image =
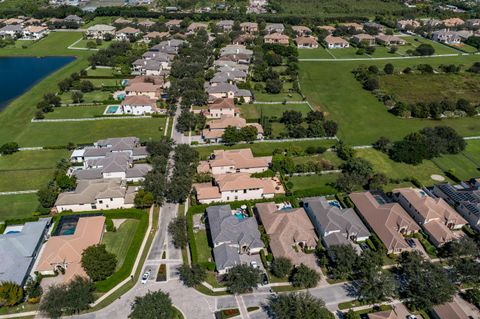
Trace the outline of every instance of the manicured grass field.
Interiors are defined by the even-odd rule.
[[[45,116],[46,119],[61,119],[84,118],[92,118],[96,116],[101,115],[104,113],[106,107],[103,104],[98,106],[65,106],[59,107],[54,109],[54,112],[46,113]]]
[[[103,101],[112,99],[112,95],[111,92],[98,90],[93,90],[95,91],[84,93],[83,94],[83,99],[82,103],[99,103]],[[61,99],[61,103],[67,104],[71,104],[74,103],[72,99],[72,93],[70,92],[66,92],[60,95]]]
[[[96,17],[90,21],[84,24],[83,28],[87,28],[94,25],[99,24],[110,24],[118,17],[103,16],[99,16],[101,17]]]
[[[231,146],[220,145],[204,146],[195,148],[199,153],[201,159],[205,159],[210,156],[213,150],[220,149],[226,149],[224,150],[233,149],[250,148],[255,156],[265,156],[272,155],[273,151],[277,149],[287,150],[298,149],[304,151],[307,147],[312,146],[323,146],[328,148],[335,144],[335,141],[329,140],[313,140],[309,141],[280,142],[273,142],[269,143],[267,142],[248,144],[238,144]]]
[[[477,104],[480,100],[480,76],[465,72],[457,74],[403,74],[385,75],[379,76],[380,88],[381,90],[393,95],[400,101],[407,103],[430,102],[439,102],[443,100],[447,100],[456,101],[462,97],[472,103]]]
[[[452,170],[453,174],[462,180],[467,180],[471,178],[480,176],[479,165],[468,157],[463,154],[457,154],[453,155],[444,155],[438,158],[433,159],[432,161],[443,170],[446,171]]]
[[[15,219],[31,217],[32,214],[39,205],[36,194],[24,194],[20,195],[6,195],[0,196],[0,221],[11,219]]]
[[[293,110],[301,112],[304,116],[312,109],[306,104],[248,104],[244,104],[240,106],[241,116],[247,119],[259,119],[262,115],[268,117],[274,117],[278,118],[282,117],[284,111]]]
[[[73,47],[76,48],[87,48],[87,43],[93,41],[95,44],[95,40],[84,39],[76,43]],[[93,49],[100,49],[105,48],[109,46],[110,42],[105,41],[101,41],[103,42],[99,45],[98,45]]]
[[[302,90],[312,104],[318,106],[324,111],[328,112],[328,117],[338,122],[339,126],[338,137],[353,145],[363,145],[372,143],[382,135],[394,140],[400,139],[407,134],[427,126],[444,125],[452,126],[463,136],[480,135],[480,126],[477,118],[470,118],[448,119],[440,121],[421,119],[401,119],[388,112],[385,106],[370,93],[362,88],[360,83],[352,76],[352,70],[362,64],[367,65],[376,65],[382,69],[386,63],[393,63],[396,69],[400,69],[420,63],[429,63],[435,66],[442,64],[463,64],[469,67],[475,61],[480,61],[480,56],[456,56],[452,57],[419,58],[382,61],[351,61],[319,62],[300,62],[300,77]]]
[[[112,68],[100,68],[98,67],[94,69],[91,68],[87,70],[87,76],[94,76],[101,77],[99,76],[106,77],[110,77],[114,75],[114,69]]]
[[[105,78],[107,79],[88,79],[96,88],[100,88],[103,86],[121,86],[121,79],[111,79]]]
[[[427,186],[435,183],[431,178],[431,174],[437,174],[445,177],[445,173],[432,162],[424,159],[423,163],[416,166],[392,161],[386,154],[373,149],[360,149],[356,150],[357,156],[365,159],[372,163],[375,172],[382,172],[392,179],[401,179],[414,177]]]
[[[302,98],[298,93],[294,92],[289,92],[293,85],[291,82],[284,82],[283,88],[282,92],[281,92],[277,94],[271,94],[254,90],[253,91],[254,96],[256,101],[263,102],[283,102],[284,100],[289,101],[300,101],[303,99]]]
[[[0,192],[15,191],[34,190],[38,189],[46,184],[52,177],[55,169],[40,169],[18,170],[0,170]]]
[[[55,168],[56,164],[60,159],[69,157],[69,151],[65,150],[41,150],[39,151],[22,151],[9,155],[0,157],[0,171],[5,170],[9,170],[13,168],[20,170],[23,169],[44,169],[48,168],[51,169]]]
[[[126,257],[127,252],[131,244],[133,236],[131,235],[136,233],[139,221],[135,219],[126,219],[115,232],[106,232],[103,237],[102,243],[106,245],[106,249],[117,256],[117,263],[116,270],[120,269]]]
[[[197,248],[198,257],[198,261],[199,263],[208,262],[212,259],[212,254],[211,249],[208,244],[208,240],[206,230],[200,230],[195,233],[195,241]]]
[[[288,181],[293,183],[293,187],[292,190],[294,193],[298,191],[315,191],[315,195],[327,195],[334,194],[338,192],[333,185],[338,177],[338,174],[326,174],[322,175],[298,176],[290,177]]]
[[[343,162],[336,154],[336,152],[331,151],[327,151],[322,154],[318,155],[313,155],[305,156],[293,157],[293,160],[295,164],[301,164],[312,161],[319,162],[323,159],[328,161],[332,163],[335,167],[336,168],[338,168]]]
[[[403,36],[405,37],[401,37],[411,45],[411,46],[407,45],[402,47],[406,50],[410,49],[414,50],[415,48],[421,44],[430,44],[435,50],[435,55],[450,54],[460,54],[461,52],[451,47],[445,45],[438,42],[427,39],[422,37],[416,36]],[[402,52],[400,48],[398,52]]]
[[[471,140],[467,141],[467,146],[465,152],[464,150],[464,155],[473,161],[476,165],[480,167],[480,140]]]
[[[138,119],[127,118],[111,120],[107,119],[101,120],[77,122],[30,123],[24,128],[24,132],[14,140],[23,146],[50,146],[65,145],[71,142],[78,144],[86,144],[95,142],[99,139],[111,137],[135,136],[143,140],[160,138],[164,133],[166,118],[156,118]]]

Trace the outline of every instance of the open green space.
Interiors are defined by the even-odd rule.
[[[104,86],[119,86],[120,88],[122,80],[120,79],[104,78],[100,78],[98,79],[88,79],[96,88],[100,88]]]
[[[439,102],[443,100],[447,100],[456,101],[461,98],[465,99],[474,104],[480,102],[480,76],[472,73],[464,72],[457,74],[401,74],[385,75],[379,76],[380,89],[388,94],[396,97],[398,101],[406,103],[431,102]]]
[[[83,99],[82,103],[100,103],[107,100],[111,100],[112,98],[112,93],[108,91],[97,90],[93,90],[95,91],[84,93],[83,94]],[[72,93],[70,92],[66,92],[60,95],[61,101],[61,103],[66,104],[70,104],[74,103],[72,97]]]
[[[54,112],[46,113],[45,116],[46,119],[63,119],[84,118],[90,118],[101,115],[104,113],[106,106],[104,105],[96,105],[94,106],[88,105],[84,106],[65,106],[59,107],[54,109]]]
[[[21,194],[19,195],[4,195],[0,196],[0,222],[9,219],[18,219],[31,217],[33,213],[39,205],[36,194]]]
[[[305,115],[311,110],[307,103],[303,104],[244,104],[240,106],[241,116],[246,119],[259,119],[262,115],[268,117],[272,117],[281,118],[285,111],[293,110],[298,111]]]
[[[312,146],[317,147],[319,146],[330,147],[336,143],[332,140],[307,140],[305,141],[277,142],[265,142],[249,144],[237,144],[232,146],[220,145],[204,146],[195,148],[199,153],[201,159],[205,159],[209,157],[214,150],[219,149],[224,149],[226,150],[233,149],[250,148],[255,156],[267,156],[273,154],[274,150],[278,149],[290,151],[290,152],[294,150],[304,152],[307,147]]]
[[[283,88],[281,92],[277,94],[270,94],[262,91],[254,90],[252,91],[256,101],[263,102],[273,102],[294,101],[301,101],[302,99],[301,95],[295,92],[290,91],[293,87],[293,82],[284,81]],[[262,85],[266,85],[263,82]]]
[[[60,159],[69,157],[69,151],[65,150],[39,150],[37,151],[22,151],[9,155],[0,157],[0,171],[6,170],[10,170],[14,167],[16,170],[27,169],[51,169],[55,168],[56,164]]]
[[[316,175],[302,176],[298,176],[290,177],[288,181],[289,182],[293,183],[292,191],[295,195],[295,193],[302,194],[299,192],[311,192],[316,194],[314,195],[328,195],[338,193],[334,186],[335,182],[339,175],[334,173],[332,174]]]
[[[458,178],[462,180],[468,180],[468,179],[480,176],[479,165],[474,161],[462,153],[460,154],[456,154],[454,155],[448,154],[432,160],[434,163],[444,171],[449,171]]]
[[[106,232],[103,237],[102,243],[106,245],[106,249],[117,256],[117,263],[116,270],[120,269],[126,257],[127,251],[131,244],[133,238],[132,234],[135,234],[139,221],[134,219],[126,219],[118,228],[115,232]]]
[[[98,67],[94,69],[90,68],[87,71],[87,76],[104,77],[112,77],[114,74],[114,69],[112,68],[102,67]]]
[[[426,63],[436,66],[443,64],[463,64],[469,67],[476,61],[480,61],[480,56],[464,56],[440,57],[425,58],[399,59],[384,61],[380,60],[364,61],[300,62],[300,78],[302,90],[312,104],[324,111],[328,112],[328,118],[337,121],[339,125],[338,137],[353,145],[363,145],[372,143],[381,136],[385,136],[393,140],[399,139],[409,133],[427,126],[446,125],[453,127],[463,136],[469,136],[480,135],[480,126],[477,118],[468,118],[446,119],[439,121],[424,119],[405,119],[399,118],[388,112],[385,106],[374,96],[369,92],[363,89],[361,85],[350,72],[360,65],[376,65],[382,69],[386,63],[392,63],[396,69],[400,69],[417,64]]]
[[[0,170],[0,192],[19,191],[30,190],[34,190],[38,189],[43,186],[52,178],[55,169],[29,169],[19,170],[14,169],[10,170]]]
[[[468,140],[466,150],[464,151],[464,155],[470,159],[479,167],[480,167],[480,140]]]
[[[206,230],[198,230],[195,234],[195,241],[197,249],[198,257],[198,262],[201,263],[207,262],[211,261],[212,257],[212,253],[208,243],[208,239]]]
[[[87,45],[87,43],[92,42],[96,43],[95,40],[87,39],[82,39],[82,40],[76,43],[73,47],[74,48],[88,48]],[[110,42],[106,41],[102,41],[100,45],[95,45],[97,46],[92,49],[100,49],[108,47],[110,44]]]
[[[310,49],[298,49],[299,57],[299,59],[333,59],[335,58],[331,55],[335,52],[333,52],[330,55],[331,50],[328,50],[321,46],[318,47],[320,48]]]
[[[94,25],[99,24],[110,24],[118,17],[106,16],[98,16],[100,17],[95,17],[95,18],[87,22],[82,26],[85,28],[87,28]]]
[[[333,164],[335,168],[337,168],[344,162],[337,156],[336,152],[330,151],[325,152],[325,153],[318,155],[303,156],[299,156],[293,157],[293,160],[295,164],[303,164],[311,161],[318,162],[319,162],[323,160],[329,161],[332,165]]]
[[[435,50],[435,55],[452,54],[460,54],[461,52],[456,49],[435,41],[418,36],[403,36],[405,37],[401,37],[407,42],[407,45],[402,47],[405,51],[411,49],[413,50],[418,46],[421,44],[430,44]],[[399,52],[402,52],[401,46],[399,46]]]

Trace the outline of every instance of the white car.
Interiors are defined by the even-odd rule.
[[[251,267],[253,267],[255,269],[259,268],[258,267],[258,265],[256,261],[251,261],[250,263]]]
[[[405,318],[410,319],[416,319],[418,318],[414,315],[407,315],[407,317]]]
[[[142,284],[146,284],[149,278],[151,273],[151,269],[148,269],[142,276],[141,282]]]

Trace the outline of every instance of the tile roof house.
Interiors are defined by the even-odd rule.
[[[71,162],[76,163],[81,163],[89,160],[105,158],[109,153],[124,152],[128,153],[135,160],[144,159],[149,155],[145,147],[140,145],[139,139],[135,137],[123,137],[119,138],[111,138],[98,141],[91,146],[80,149],[74,150],[70,158]]]
[[[158,44],[150,48],[150,51],[154,51],[161,52],[173,55],[177,54],[178,51],[180,47],[187,43],[187,42],[183,40],[174,39],[170,39],[161,42]]]
[[[130,208],[134,207],[134,199],[136,191],[136,187],[127,187],[126,182],[117,177],[108,179],[78,180],[75,191],[64,192],[59,195],[55,203],[55,207],[58,212],[71,210],[76,212],[83,211],[102,210],[126,208]]]
[[[233,99],[217,99],[212,103],[208,105],[208,109],[201,113],[205,116],[210,119],[214,118],[231,117],[240,117],[240,111],[235,105]]]
[[[434,186],[433,191],[435,195],[444,199],[450,204],[455,207],[457,211],[461,214],[463,218],[467,220],[472,228],[480,232],[480,191],[473,189],[465,189],[457,188],[449,184],[439,184]]]
[[[251,56],[253,55],[253,51],[248,49],[243,45],[228,45],[220,49],[220,56],[222,56],[230,54],[243,54]]]
[[[356,213],[352,208],[342,209],[328,201],[325,197],[303,198],[303,206],[309,217],[315,227],[317,234],[321,237],[327,248],[336,245],[351,245],[355,248],[358,247],[355,243],[358,241],[366,241],[371,234]]]
[[[125,89],[126,96],[139,96],[143,95],[155,100],[159,99],[163,90],[161,85],[156,85],[152,83],[146,82],[140,83],[142,82],[138,82],[136,83],[132,83],[127,85]]]
[[[65,269],[65,274],[62,275],[63,283],[67,283],[76,276],[88,277],[81,265],[81,259],[83,251],[90,246],[100,243],[103,236],[104,230],[105,216],[94,216],[92,217],[83,217],[79,219],[74,232],[72,235],[68,235],[52,236],[47,242],[41,254],[36,270],[43,275],[51,275],[60,268]]]
[[[447,27],[454,27],[462,25],[466,24],[465,23],[465,21],[459,18],[455,17],[453,18],[442,20],[442,21],[446,28]]]
[[[172,20],[168,20],[170,21],[165,22],[165,26],[169,29],[171,29],[175,27],[180,27],[180,26],[182,22],[182,20],[174,19]]]
[[[211,120],[206,123],[206,127],[202,132],[202,137],[203,139],[215,142],[220,142],[224,133],[225,129],[230,126],[235,128],[240,129],[247,126],[254,126],[257,130],[257,139],[263,139],[263,127],[258,123],[247,123],[245,119],[240,117],[222,117],[219,119],[215,119]]]
[[[46,27],[40,26],[27,26],[23,31],[23,39],[38,40],[42,38],[48,34],[50,30]]]
[[[117,24],[130,24],[134,22],[132,21],[131,20],[120,17],[118,18],[112,23]]]
[[[378,236],[385,246],[388,253],[399,254],[405,251],[410,251],[411,248],[403,237],[404,234],[408,235],[420,231],[419,227],[403,208],[397,203],[389,203],[380,195],[369,192],[356,192],[349,195],[356,208],[359,213],[370,227]]]
[[[448,242],[456,239],[460,236],[452,231],[461,229],[467,222],[451,207],[441,198],[433,198],[420,189],[408,188],[400,188],[392,191],[395,198],[402,206],[415,220],[424,230],[429,236],[430,239],[437,248]]]
[[[367,22],[362,24],[365,29],[365,27],[373,29],[375,29],[377,32],[382,33],[386,31],[386,27],[384,25],[374,22]]]
[[[0,28],[0,38],[10,37],[13,38],[17,38],[21,36],[23,32],[23,27],[20,25],[10,24]]]
[[[337,29],[333,26],[327,25],[320,25],[322,26],[317,26],[318,29],[327,31],[330,35],[331,34]]]
[[[292,26],[292,30],[298,35],[296,36],[308,36],[312,34],[312,30],[309,28],[305,26]]]
[[[164,32],[152,31],[154,32],[149,32],[144,35],[143,38],[144,42],[148,43],[153,40],[156,39],[164,39],[170,37],[170,33],[168,32]]]
[[[247,73],[245,71],[237,70],[238,71],[233,71],[219,72],[215,73],[214,77],[208,82],[213,86],[220,83],[227,83],[234,84],[240,82],[246,82],[247,77]]]
[[[246,33],[245,34],[241,34],[236,37],[232,40],[232,44],[235,45],[245,45],[254,41],[255,38],[256,37],[250,34]]]
[[[83,23],[83,19],[80,17],[76,15],[69,15],[64,18],[64,21],[69,22],[73,22],[79,24]]]
[[[212,183],[199,183],[192,185],[196,192],[196,196],[198,201],[203,204],[208,204],[216,202],[228,202],[240,200],[260,199],[267,198],[273,198],[275,194],[284,194],[284,189],[280,182],[274,178],[252,178],[249,173],[231,173],[227,174],[221,174],[215,175]]]
[[[370,319],[404,319],[397,315],[396,311],[392,309],[390,310],[389,310],[377,312],[367,314],[367,318]]]
[[[239,263],[239,254],[257,254],[264,249],[264,244],[261,237],[255,217],[245,217],[241,219],[234,215],[229,204],[221,206],[211,206],[206,209],[206,213],[208,222],[208,227],[214,248],[213,251],[218,273],[223,273],[227,272],[229,268]]]
[[[394,45],[405,45],[406,43],[407,42],[403,39],[397,36],[391,35],[382,35],[384,34],[375,36],[376,41],[380,44],[389,46]]]
[[[421,26],[421,22],[420,22],[416,20],[408,19],[406,20],[398,20],[396,24],[396,28],[400,30],[405,30],[410,29],[408,30],[413,30]]]
[[[220,27],[225,32],[230,32],[232,29],[234,25],[234,21],[232,20],[222,20],[218,22],[217,23],[216,25]]]
[[[279,33],[273,33],[265,35],[264,40],[265,43],[269,44],[273,44],[288,45],[289,43],[289,37],[286,35]]]
[[[363,25],[362,25],[358,23],[353,22],[351,23],[342,23],[341,25],[346,27],[348,28],[352,28],[356,31],[362,31],[363,29]]]
[[[469,19],[465,21],[465,23],[466,27],[471,28],[476,28],[480,27],[480,19]]]
[[[89,27],[86,32],[86,34],[87,38],[100,39],[104,39],[107,34],[114,37],[116,28],[113,26],[101,24],[100,24]]]
[[[137,37],[141,32],[141,30],[134,28],[130,27],[126,27],[117,31],[115,37],[117,41],[129,41],[131,37]]]
[[[433,306],[431,310],[432,317],[435,319],[468,319],[473,317],[469,317],[459,304],[457,300],[460,297],[454,297],[453,301],[444,304],[438,305]]]
[[[307,37],[301,36],[303,37],[298,37],[294,40],[297,45],[298,48],[318,48],[319,44],[318,43],[314,37]]]
[[[332,49],[347,48],[350,46],[348,41],[340,37],[337,37],[329,35],[330,36],[325,37],[324,41],[325,41],[326,44],[328,49]]]
[[[258,32],[258,24],[255,22],[242,22],[244,23],[240,23],[240,25],[241,31],[249,33],[253,33]]]
[[[187,31],[192,32],[196,32],[202,29],[207,30],[208,28],[208,24],[204,23],[197,22],[193,22],[187,27]]]
[[[156,100],[150,98],[150,97],[141,95],[139,96],[128,96],[122,101],[120,106],[123,114],[142,115],[156,113],[165,113],[165,109],[162,110],[157,107]]]
[[[0,282],[13,282],[23,287],[27,280],[31,271],[46,235],[48,227],[50,224],[50,218],[45,218],[35,222],[28,222],[21,226],[21,229],[9,232],[7,228],[5,233],[0,235],[0,255],[2,259],[0,263]],[[15,228],[20,228],[20,226],[15,226]]]
[[[242,89],[238,89],[235,84],[225,83],[218,83],[220,84],[212,85],[208,86],[206,90],[209,95],[209,99],[214,100],[212,101],[222,98],[227,98],[232,99],[236,98],[239,99],[243,97],[244,101],[248,104],[252,99],[252,94],[250,90]]]
[[[206,173],[208,172],[213,174],[242,173],[251,173],[249,174],[265,172],[271,164],[272,160],[272,156],[258,157],[254,157],[250,148],[245,148],[243,149],[221,150],[214,150],[208,161],[200,161],[197,170],[200,173]]]
[[[375,45],[375,37],[371,35],[363,33],[362,34],[358,34],[354,35],[353,34],[352,41],[358,45],[358,44],[362,44],[366,45],[371,46]]]
[[[257,203],[255,206],[256,212],[270,239],[270,248],[275,258],[280,257],[285,257],[291,260],[294,265],[300,265],[302,252],[301,254],[298,250],[315,248],[317,244],[318,238],[315,232],[314,227],[303,208],[285,208],[279,209],[273,201],[267,203]]]
[[[434,41],[441,42],[447,44],[460,44],[462,40],[462,37],[455,31],[451,31],[444,29],[445,30],[440,30],[432,32],[432,38]]]
[[[271,24],[267,24],[265,28],[265,31],[269,33],[283,33],[285,29],[284,25],[279,23],[269,23]]]

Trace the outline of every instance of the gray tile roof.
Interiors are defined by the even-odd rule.
[[[20,25],[7,25],[2,28],[0,28],[0,32],[21,32],[23,29],[24,28]]]
[[[148,164],[137,164],[132,167],[127,169],[126,173],[126,177],[129,178],[137,178],[144,177],[148,172],[152,170],[152,166]]]
[[[29,222],[25,223],[21,232],[5,234],[0,235],[0,254],[1,258],[0,267],[0,282],[5,281],[12,281],[20,285],[24,284],[35,259],[38,249],[39,249],[44,237],[45,231],[50,222],[50,218],[45,218],[35,222]]]
[[[119,179],[108,179],[106,180],[78,180],[75,191],[61,193],[58,197],[55,206],[85,204],[91,204],[96,202],[96,199],[107,198],[124,198],[127,190],[126,185]]]
[[[241,263],[238,251],[238,248],[233,247],[226,244],[223,244],[218,246],[213,249],[213,253],[215,261],[217,271],[221,271],[227,268],[235,266]]]

